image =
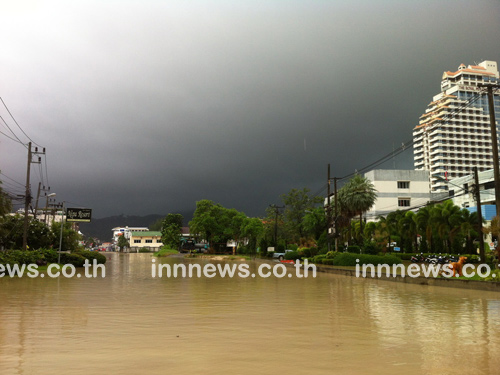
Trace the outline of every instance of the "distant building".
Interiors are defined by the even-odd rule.
[[[138,232],[145,232],[150,230],[146,227],[131,227],[125,226],[127,227],[116,227],[112,229],[113,235],[112,240],[113,238],[113,243],[116,245],[120,236],[124,236],[129,242],[131,235],[132,230],[133,231]]]
[[[414,170],[373,170],[364,174],[367,179],[371,181],[377,191],[377,198],[374,204],[370,210],[366,212],[366,217],[367,221],[377,221],[379,216],[384,216],[391,212],[398,210],[406,210],[417,209],[426,204],[431,200],[429,180],[429,172],[424,170],[420,171]]]
[[[453,200],[454,204],[462,208],[466,208],[473,212],[477,212],[477,204],[475,200],[473,188],[475,183],[473,174],[468,175],[463,177],[452,179],[446,182],[448,186],[448,197]],[[495,200],[494,177],[493,169],[478,173],[478,177],[481,203],[482,209],[482,215],[488,222],[496,215]]]
[[[488,100],[485,94],[475,96],[481,91],[480,84],[499,83],[499,73],[496,61],[484,61],[479,64],[466,66],[462,63],[455,72],[448,71],[443,73],[441,83],[441,92],[434,96],[413,132],[414,148],[414,165],[416,170],[425,170],[430,172],[431,193],[445,192],[447,188],[446,179],[462,177],[470,174],[473,166],[477,166],[479,171],[485,171],[493,168],[492,149]],[[494,97],[497,126],[500,115],[500,96],[497,92]],[[477,99],[473,102],[468,102],[472,99]]]
[[[142,248],[146,248],[154,251],[158,251],[163,245],[161,238],[161,232],[157,231],[130,231],[130,237],[129,242],[131,251],[137,250]]]

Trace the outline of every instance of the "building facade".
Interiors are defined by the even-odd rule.
[[[150,250],[157,251],[163,246],[161,239],[161,232],[157,231],[130,231],[130,237],[129,242],[131,251],[137,250],[142,248],[146,248]]]
[[[435,96],[416,126],[413,132],[414,148],[414,165],[416,170],[426,170],[430,172],[430,182],[431,192],[436,193],[446,191],[448,187],[446,181],[452,178],[463,177],[472,173],[472,167],[477,166],[479,171],[485,171],[493,168],[492,153],[492,146],[488,100],[485,90],[480,84],[499,84],[499,73],[496,61],[484,61],[479,64],[466,66],[462,63],[456,72],[447,71],[443,73],[441,84],[441,92]],[[500,116],[500,96],[497,92],[494,96],[495,111],[497,120],[497,129]]]
[[[364,174],[367,179],[371,181],[377,191],[377,198],[374,204],[366,214],[367,221],[377,221],[379,216],[384,216],[391,212],[398,210],[407,210],[416,209],[428,203],[431,199],[429,181],[429,172],[424,170],[420,171],[414,170],[373,170]]]

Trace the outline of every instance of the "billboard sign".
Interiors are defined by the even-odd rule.
[[[66,217],[66,221],[69,222],[91,222],[91,209],[77,208],[67,208]]]

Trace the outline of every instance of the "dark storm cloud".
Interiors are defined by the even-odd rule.
[[[262,214],[268,204],[278,202],[279,195],[294,187],[308,187],[317,192],[326,182],[326,165],[331,162],[334,175],[344,175],[365,166],[411,138],[412,129],[438,89],[442,71],[487,59],[498,61],[500,5],[496,1],[416,2],[387,1],[269,2],[153,2],[50,2],[18,3],[0,16],[3,44],[0,93],[28,134],[37,142],[47,147],[49,181],[58,197],[94,208],[96,215],[162,213],[193,208],[196,200],[207,198],[254,215]],[[2,172],[24,182],[26,156],[23,148],[3,137],[0,146]],[[412,168],[411,149],[386,167]]]

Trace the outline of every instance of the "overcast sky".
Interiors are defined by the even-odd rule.
[[[0,16],[0,95],[21,127],[32,140],[46,148],[48,183],[59,200],[93,209],[93,216],[163,214],[194,209],[196,200],[209,199],[252,215],[262,215],[267,205],[279,202],[279,196],[293,188],[309,187],[315,193],[326,184],[327,163],[331,163],[332,176],[343,176],[365,166],[412,138],[412,130],[434,94],[439,92],[442,72],[486,60],[500,61],[500,4],[499,0],[453,1],[426,0],[328,1],[238,1],[102,0],[48,1],[2,1]],[[26,178],[27,150],[0,133],[0,171],[23,185]],[[413,168],[411,149],[381,168]],[[0,103],[0,115],[24,143],[28,141]],[[1,175],[6,190],[22,194],[22,187]],[[35,195],[41,168],[33,163],[32,186]],[[0,119],[0,132],[12,135]],[[45,176],[45,158],[41,169]]]

